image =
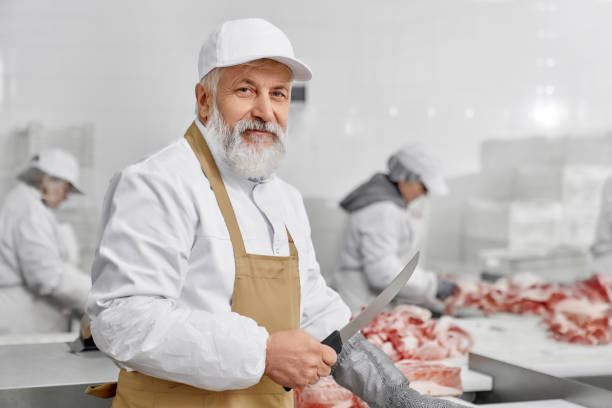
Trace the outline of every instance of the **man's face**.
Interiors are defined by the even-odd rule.
[[[284,65],[271,60],[259,60],[251,64],[222,68],[217,85],[217,97],[213,101],[211,92],[201,84],[196,84],[196,96],[198,103],[198,112],[200,120],[205,123],[211,139],[215,141],[222,158],[239,174],[251,180],[263,180],[272,174],[279,166],[285,154],[286,135],[291,79],[291,71]]]
[[[43,177],[40,188],[42,198],[47,206],[53,209],[57,208],[63,201],[67,199],[68,193],[71,187],[70,183],[46,174]]]
[[[222,73],[218,83],[216,100],[219,113],[232,131],[237,123],[242,120],[269,122],[277,124],[286,132],[290,101],[291,72],[285,65],[271,61],[266,61],[255,67],[241,65],[225,68]],[[246,129],[241,134],[242,141],[250,145],[265,148],[273,144],[275,136],[270,132],[264,130]]]
[[[409,203],[414,200],[421,196],[425,195],[427,192],[424,185],[420,182],[412,182],[398,181],[398,187],[403,198],[406,203]]]

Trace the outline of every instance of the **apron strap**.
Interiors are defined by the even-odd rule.
[[[296,257],[298,254],[297,250],[294,244],[294,242],[290,233],[289,234],[289,230],[286,228],[287,233],[290,256]]]
[[[208,180],[215,195],[220,209],[229,232],[231,241],[234,248],[234,255],[236,259],[246,255],[246,251],[242,237],[234,211],[226,189],[217,166],[210,150],[202,134],[201,134],[194,121],[186,132],[185,137],[186,138],[199,161],[203,171]]]
[[[113,398],[116,394],[117,386],[117,382],[108,383],[99,385],[89,385],[85,391],[85,395],[86,394],[99,398]]]

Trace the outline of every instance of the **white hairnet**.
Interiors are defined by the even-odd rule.
[[[28,163],[28,168],[24,172],[31,168],[35,168],[45,173],[66,181],[70,183],[73,191],[82,194],[83,191],[79,183],[79,164],[77,159],[71,154],[63,150],[55,148],[49,148],[41,151],[33,156]]]
[[[416,174],[425,186],[430,194],[437,195],[444,195],[448,193],[448,188],[441,174],[439,161],[433,155],[422,143],[415,143],[403,147],[391,156],[388,160],[389,177],[395,182],[402,181],[410,181],[413,175]]]

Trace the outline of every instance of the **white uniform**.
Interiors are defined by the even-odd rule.
[[[20,334],[40,332],[55,332],[68,330],[70,309],[82,313],[90,284],[90,278],[68,261],[69,255],[60,238],[59,224],[51,210],[42,203],[39,190],[22,182],[18,183],[8,195],[0,214],[0,333]]]
[[[354,314],[370,303],[373,298],[393,280],[418,248],[418,235],[409,207],[405,209],[388,200],[373,203],[349,214],[344,232],[340,257],[340,266],[334,277],[336,288]],[[437,288],[436,275],[418,267],[407,284],[398,295],[410,303],[421,303],[434,298]]]
[[[230,311],[235,272],[233,249],[228,231],[214,195],[193,152],[185,139],[181,138],[153,156],[124,170],[112,180],[104,205],[98,248],[92,269],[93,284],[87,307],[92,323],[92,333],[99,348],[128,370],[136,370],[155,377],[184,383],[211,390],[240,389],[258,383],[265,367],[267,331],[249,318]],[[301,292],[301,327],[319,341],[348,321],[351,313],[337,294],[325,285],[316,260],[310,236],[310,228],[300,193],[291,186],[274,176],[259,184],[240,178],[226,164],[215,158],[233,206],[248,254],[285,256],[289,254],[287,229],[291,235],[298,251]],[[196,120],[200,132],[206,137],[206,128]]]

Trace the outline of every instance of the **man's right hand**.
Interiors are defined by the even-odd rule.
[[[301,389],[307,385],[316,383],[320,378],[330,374],[331,368],[335,363],[337,358],[336,352],[330,347],[322,344],[300,329],[283,331],[271,334],[267,340],[266,353],[266,365],[264,374],[277,383],[286,387],[297,389]]]

